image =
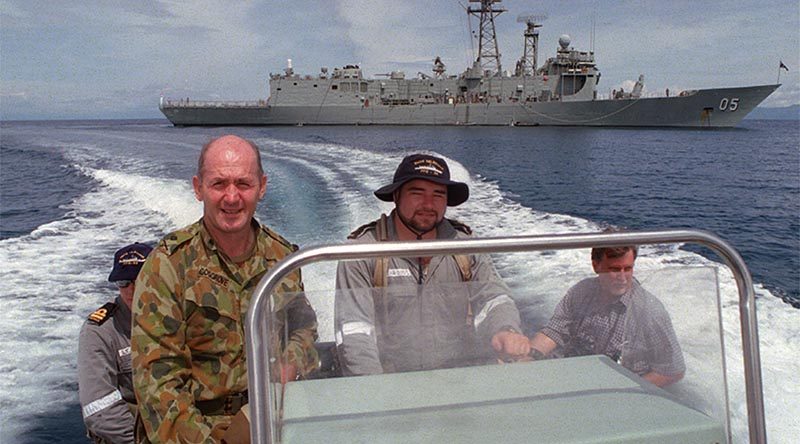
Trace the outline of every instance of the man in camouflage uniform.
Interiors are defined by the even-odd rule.
[[[252,293],[263,275],[278,261],[294,250],[294,246],[253,218],[258,201],[265,195],[266,183],[258,149],[253,143],[235,136],[223,136],[208,143],[202,150],[193,186],[197,199],[203,202],[203,219],[166,236],[149,257],[137,281],[132,342],[135,388],[143,431],[137,426],[137,440],[156,443],[169,442],[191,443],[233,441],[226,433],[233,420],[237,425],[247,409],[240,409],[247,401],[247,375],[244,324]],[[281,332],[282,358],[276,372],[286,381],[305,376],[318,366],[318,358],[313,344],[317,337],[315,314],[304,295],[295,294],[304,290],[299,269],[283,281],[274,300],[276,332]]]
[[[131,321],[131,308],[134,292],[134,282],[151,248],[145,244],[135,243],[120,249],[115,253],[113,267],[108,280],[115,283],[119,293],[115,300],[107,303],[90,314],[80,331],[78,357],[79,398],[88,436],[96,443],[134,443],[134,414],[136,407],[136,399],[133,392],[130,349]]]

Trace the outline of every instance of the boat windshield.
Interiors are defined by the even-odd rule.
[[[420,269],[389,266],[385,285],[376,286],[374,273],[358,273],[362,266],[375,259],[339,263],[337,289],[332,279],[314,279],[304,268],[308,288],[329,280],[328,287],[293,295],[307,298],[318,314],[320,366],[304,378],[280,384],[281,367],[289,365],[277,346],[292,341],[289,327],[275,332],[271,338],[270,429],[279,442],[643,442],[730,442],[731,431],[720,317],[718,266],[662,264],[646,257],[638,258],[636,270],[614,269],[597,271],[587,264],[588,250],[491,255],[495,262],[535,263],[557,253],[576,257],[575,270],[551,269],[533,282],[489,273],[484,281],[465,281],[452,257],[434,257],[429,264],[449,269],[422,269],[424,284],[414,284]],[[522,339],[542,349],[524,354],[505,343]],[[287,325],[284,311],[276,311],[271,325]],[[447,272],[455,281],[438,282],[438,276]],[[741,430],[733,432],[746,440],[746,418]]]

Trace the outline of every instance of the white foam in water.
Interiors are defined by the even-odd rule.
[[[32,415],[56,410],[58,406],[77,402],[75,357],[80,326],[90,311],[115,295],[116,291],[105,283],[114,249],[133,240],[153,241],[173,229],[195,221],[202,213],[187,181],[155,178],[87,167],[82,170],[102,185],[73,202],[67,218],[41,226],[28,236],[0,241],[0,289],[5,303],[0,315],[0,341],[4,352],[0,365],[0,406],[3,410],[0,442],[12,442]],[[672,314],[677,334],[687,350],[687,378],[678,395],[707,390],[717,396],[719,380],[713,359],[704,359],[703,353],[714,354],[712,337],[717,326],[708,325],[712,308],[694,311],[708,292],[709,269],[718,269],[730,390],[732,423],[735,442],[746,442],[746,416],[736,287],[729,270],[703,257],[674,247],[643,247],[636,271],[645,286],[661,297]],[[341,243],[349,231],[391,209],[391,204],[381,204],[371,192],[389,182],[403,154],[381,154],[329,143],[296,143],[264,138],[256,140],[264,149],[266,162],[290,162],[320,177],[337,203],[336,214],[323,214],[303,228],[311,238],[327,243]],[[768,434],[770,442],[792,442],[800,433],[795,419],[800,414],[799,351],[800,323],[796,322],[798,313],[757,285],[759,320]],[[467,222],[479,236],[596,232],[601,228],[589,220],[528,209],[504,194],[494,182],[471,175],[457,162],[448,159],[454,178],[470,184],[471,198],[466,204],[448,211],[448,216]],[[496,255],[495,264],[519,300],[525,300],[546,319],[568,287],[592,273],[587,250]],[[305,284],[320,320],[321,340],[332,340],[332,291],[336,264],[325,263],[303,268]],[[681,274],[683,288],[704,288],[704,292],[687,293],[684,298],[695,298],[690,305],[665,297],[677,282],[662,270],[676,267],[695,267]],[[91,165],[96,153],[82,154],[80,164]],[[267,191],[280,198],[291,199],[273,186]]]
[[[169,230],[199,216],[200,211],[187,185],[183,182],[122,174],[117,172],[84,168],[84,172],[103,184],[100,188],[84,195],[71,204],[66,218],[41,226],[27,236],[0,241],[0,259],[4,265],[0,275],[0,285],[5,307],[0,313],[0,325],[11,327],[0,329],[0,342],[6,351],[0,364],[3,419],[0,441],[11,442],[27,424],[26,419],[77,400],[76,367],[77,340],[80,326],[91,311],[117,294],[117,290],[106,283],[114,251],[125,243],[136,241],[153,242]]]
[[[394,174],[393,157],[363,151],[354,153],[352,149],[333,144],[314,144],[311,150],[307,144],[269,139],[254,139],[265,152],[264,161],[268,163],[274,159],[299,165],[312,172],[324,181],[328,190],[335,190],[330,197],[338,202],[338,215],[320,215],[320,220],[325,220],[325,230],[320,230],[315,226],[307,227],[312,233],[302,238],[320,239],[320,243],[338,243],[343,241],[351,230],[375,218],[377,213],[390,211],[392,205],[378,201],[371,192],[384,184],[380,181]],[[304,267],[302,271],[305,290],[310,303],[317,312],[320,341],[333,341],[333,294],[336,266],[335,262],[323,262]]]

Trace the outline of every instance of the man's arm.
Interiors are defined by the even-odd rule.
[[[296,270],[288,278],[288,287],[281,286],[289,293],[282,293],[289,296],[290,300],[285,303],[284,310],[286,314],[287,329],[289,337],[284,348],[283,355],[288,368],[283,370],[288,374],[282,378],[283,382],[295,379],[291,373],[296,372],[303,378],[319,366],[319,357],[314,345],[318,337],[317,327],[318,327],[316,315],[303,291],[302,280],[300,270]]]
[[[546,358],[558,347],[563,347],[568,339],[572,335],[571,329],[573,324],[576,320],[576,316],[574,312],[576,305],[580,306],[579,294],[582,293],[577,289],[583,285],[583,281],[569,289],[565,295],[559,302],[556,307],[552,316],[545,326],[538,332],[534,336],[531,340],[531,347],[535,350],[533,354],[533,359],[539,359]],[[537,355],[535,351],[541,352],[541,356]]]
[[[166,255],[157,248],[149,256],[138,276],[133,306],[133,326],[131,340],[131,350],[133,362],[133,381],[140,415],[149,440],[153,443],[170,442],[207,442],[211,436],[211,427],[202,414],[195,406],[190,384],[192,378],[191,353],[186,344],[183,308],[176,293],[177,275]]]
[[[660,387],[672,384],[682,379],[685,373],[685,364],[682,351],[676,335],[669,315],[662,303],[653,297],[653,301],[649,308],[651,316],[645,327],[649,329],[649,334],[645,335],[649,340],[645,347],[652,352],[653,360],[649,363],[650,371],[641,377]]]
[[[531,350],[531,354],[534,360],[543,359],[547,357],[558,345],[555,341],[543,333],[538,331],[530,341]]]
[[[683,378],[684,374],[683,371],[677,374],[671,375],[663,375],[659,373],[652,371],[643,375],[641,377],[657,386],[662,387],[672,384],[678,381]]]
[[[498,274],[488,255],[474,255],[472,259],[472,283],[475,291],[471,293],[471,302],[475,316],[474,320],[476,331],[479,337],[488,338],[493,349],[501,355],[516,358],[528,355],[530,348],[528,338],[520,333],[520,317],[516,305],[510,296],[510,291]]]
[[[93,434],[108,442],[121,443],[133,443],[134,418],[128,406],[116,384],[117,365],[115,347],[105,341],[101,335],[99,329],[88,325],[84,325],[79,336],[78,359],[79,394],[84,421],[88,430]]]
[[[334,319],[335,337],[343,373],[348,375],[378,374],[383,372],[377,345],[377,331],[375,325],[375,310],[373,296],[373,291],[381,291],[373,288],[372,277],[367,261],[363,260],[339,262],[337,269]]]

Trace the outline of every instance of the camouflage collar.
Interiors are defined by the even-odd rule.
[[[218,249],[217,243],[205,226],[203,217],[197,222],[197,232],[206,248],[219,254],[223,254],[221,250]],[[259,235],[259,231],[261,231],[262,226],[255,218],[251,218],[251,227],[256,231],[256,244],[258,243]]]

